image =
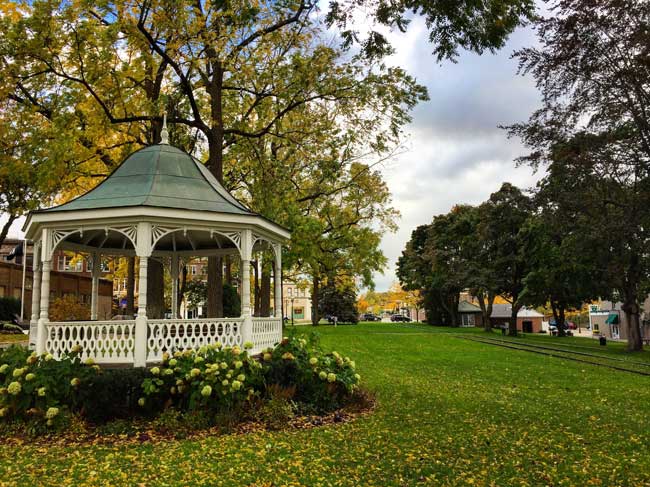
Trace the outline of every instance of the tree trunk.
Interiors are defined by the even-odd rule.
[[[7,236],[8,232],[10,228],[13,223],[18,217],[17,215],[9,214],[7,222],[5,223],[0,231],[0,244],[1,246]],[[24,254],[26,254],[26,251],[24,251]]]
[[[232,285],[232,260],[230,255],[227,255],[224,260],[225,260],[225,283],[229,285]]]
[[[223,278],[222,257],[208,257],[208,272],[207,295],[207,317],[214,318],[219,318],[223,317]]]
[[[509,320],[509,324],[508,335],[513,336],[518,336],[517,325],[517,318],[518,312],[521,308],[521,305],[515,304],[516,300],[513,299],[513,304],[511,310],[511,316]]]
[[[560,305],[558,311],[558,334],[561,338],[562,337],[566,336],[566,322],[565,313],[566,311],[564,305]]]
[[[627,328],[627,351],[641,351],[643,348],[640,326],[640,307],[637,300],[639,285],[641,281],[640,266],[640,258],[638,253],[634,252],[631,256],[630,263],[625,276],[624,293],[624,302],[622,308],[626,316]]]
[[[622,307],[625,314],[627,325],[627,351],[640,351],[643,349],[643,345],[641,335],[639,314],[640,310],[638,304],[634,298],[628,298]]]
[[[208,159],[205,165],[215,177],[219,183],[223,183],[223,119],[222,96],[223,70],[220,63],[216,58],[216,54],[212,48],[209,65],[212,75],[210,82],[206,88],[209,95],[211,128],[205,132],[208,143]],[[208,264],[207,309],[208,317],[223,317],[223,266],[221,257],[209,257]]]
[[[270,308],[271,286],[271,273],[269,265],[263,266],[262,270],[260,290],[260,316],[266,317],[270,316]]]
[[[128,257],[127,268],[126,293],[126,310],[125,312],[129,317],[131,320],[135,312],[134,302],[135,286],[135,257]]]
[[[159,319],[163,318],[165,310],[164,295],[164,267],[162,263],[155,259],[149,259],[147,275],[147,318]],[[143,290],[138,291],[143,292]]]
[[[178,293],[177,306],[175,317],[180,316],[180,309],[182,301],[186,291],[188,270],[186,265],[183,265],[181,272],[181,280],[180,285],[178,289]]]
[[[479,300],[479,307],[481,308],[483,324],[483,328],[485,332],[491,332],[492,330],[491,316],[493,308],[493,304],[495,299],[495,294],[489,291],[485,292],[481,292],[479,297],[477,296]]]
[[[312,297],[312,325],[317,326],[320,320],[319,311],[319,302],[320,294],[319,296],[320,288],[320,282],[318,278],[314,277],[313,280],[313,285],[311,299]],[[291,309],[290,313],[293,313],[293,309]],[[290,317],[293,319],[293,316]]]
[[[441,301],[441,303],[448,316],[450,319],[450,323],[452,327],[458,327],[458,307],[459,295],[457,294],[455,295],[451,295],[444,297]]]

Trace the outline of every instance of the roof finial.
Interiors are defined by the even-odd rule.
[[[165,112],[163,116],[163,126],[161,132],[161,137],[160,144],[169,144],[169,134],[167,129],[166,112]]]

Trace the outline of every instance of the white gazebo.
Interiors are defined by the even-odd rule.
[[[80,345],[84,356],[105,364],[132,364],[138,367],[160,360],[164,352],[197,347],[218,342],[232,346],[252,342],[254,354],[277,343],[282,337],[281,272],[281,245],[291,237],[288,230],[252,211],[234,198],[201,163],[186,153],[168,144],[165,127],[160,144],[146,147],[132,154],[107,178],[91,191],[65,204],[29,213],[24,228],[27,238],[34,241],[34,275],[31,324],[35,331],[37,353],[49,352],[58,358]],[[169,267],[172,283],[172,310],[175,315],[177,308],[179,261],[192,257],[225,256],[240,255],[241,295],[241,316],[224,318],[182,319],[152,319],[147,317],[147,270],[149,259],[158,259]],[[57,248],[90,255],[92,264],[91,320],[79,322],[50,322],[48,315],[50,296],[50,275],[53,253]],[[97,321],[97,310],[101,256],[137,256],[139,260],[139,291],[137,317],[133,320]],[[253,317],[251,311],[250,271],[253,254],[261,250],[272,250],[274,257],[274,317]]]

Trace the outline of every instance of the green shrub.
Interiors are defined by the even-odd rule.
[[[196,410],[184,413],[172,408],[166,409],[151,421],[151,428],[156,431],[167,435],[171,435],[178,439],[186,438],[191,432],[207,429],[215,424],[214,417],[204,410]]]
[[[266,350],[261,357],[252,357],[238,347],[223,347],[219,344],[164,355],[162,363],[152,368],[102,369],[91,361],[81,362],[79,349],[58,361],[48,354],[36,355],[16,345],[0,352],[0,416],[5,424],[23,421],[29,434],[40,434],[48,429],[66,427],[80,415],[86,420],[99,425],[102,431],[121,430],[123,423],[114,420],[130,420],[137,416],[155,417],[151,426],[163,432],[184,432],[215,425],[230,428],[244,417],[257,417],[273,429],[285,424],[297,410],[319,412],[339,407],[352,397],[360,380],[353,361],[334,352],[326,353],[319,348],[317,338],[314,334],[308,339],[292,336],[285,338],[275,348]]]
[[[290,420],[294,418],[295,414],[296,406],[293,402],[282,396],[272,396],[269,400],[265,401],[261,406],[258,412],[259,419],[271,430],[277,430],[285,427]]]
[[[12,369],[24,363],[30,355],[30,351],[25,347],[18,345],[13,345],[3,350],[0,350],[0,367],[2,364],[6,364]]]
[[[264,375],[267,384],[277,384],[283,387],[295,387],[295,400],[312,406],[321,411],[330,410],[340,406],[343,400],[353,392],[360,381],[360,377],[355,371],[355,363],[347,357],[342,357],[337,352],[325,353],[320,349],[316,335],[312,334],[308,339],[292,336],[286,337],[273,349],[268,349],[263,353]]]
[[[38,355],[13,347],[0,355],[0,417],[7,417],[44,422],[49,426],[55,426],[64,420],[66,409],[71,412],[79,409],[79,390],[99,373],[99,367],[83,364],[79,357],[79,351],[57,361],[49,354]]]
[[[252,397],[259,395],[262,389],[263,381],[260,363],[238,347],[223,347],[219,344],[203,347],[197,351],[191,350],[176,353],[172,356],[165,354],[161,366],[149,369],[149,377],[142,382],[143,395],[138,401],[144,410],[152,412],[159,411],[171,405],[180,411],[207,410],[215,412],[234,411]]]
[[[183,421],[186,426],[189,430],[203,430],[209,428],[215,424],[215,418],[206,411],[200,410],[193,411],[189,411],[183,415]]]
[[[21,304],[20,300],[9,296],[0,297],[0,321],[12,321],[15,317],[15,316],[20,314],[21,308]]]
[[[123,435],[132,436],[138,433],[138,425],[131,420],[127,419],[115,419],[99,425],[97,427],[97,432],[102,435]]]
[[[152,429],[163,433],[172,434],[177,434],[186,428],[182,419],[181,412],[172,408],[168,408],[162,412],[152,420],[151,425]]]
[[[146,368],[128,368],[126,369],[102,369],[101,373],[90,378],[85,386],[80,389],[80,404],[83,415],[90,421],[94,423],[103,423],[117,419],[126,419],[141,414],[144,410],[137,404],[141,394],[143,381],[150,375]]]
[[[223,316],[241,316],[241,303],[239,295],[235,287],[226,283],[223,286]]]

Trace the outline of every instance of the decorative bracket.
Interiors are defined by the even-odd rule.
[[[178,227],[167,227],[159,225],[151,225],[151,248],[153,249],[159,240],[168,234],[182,229]]]

